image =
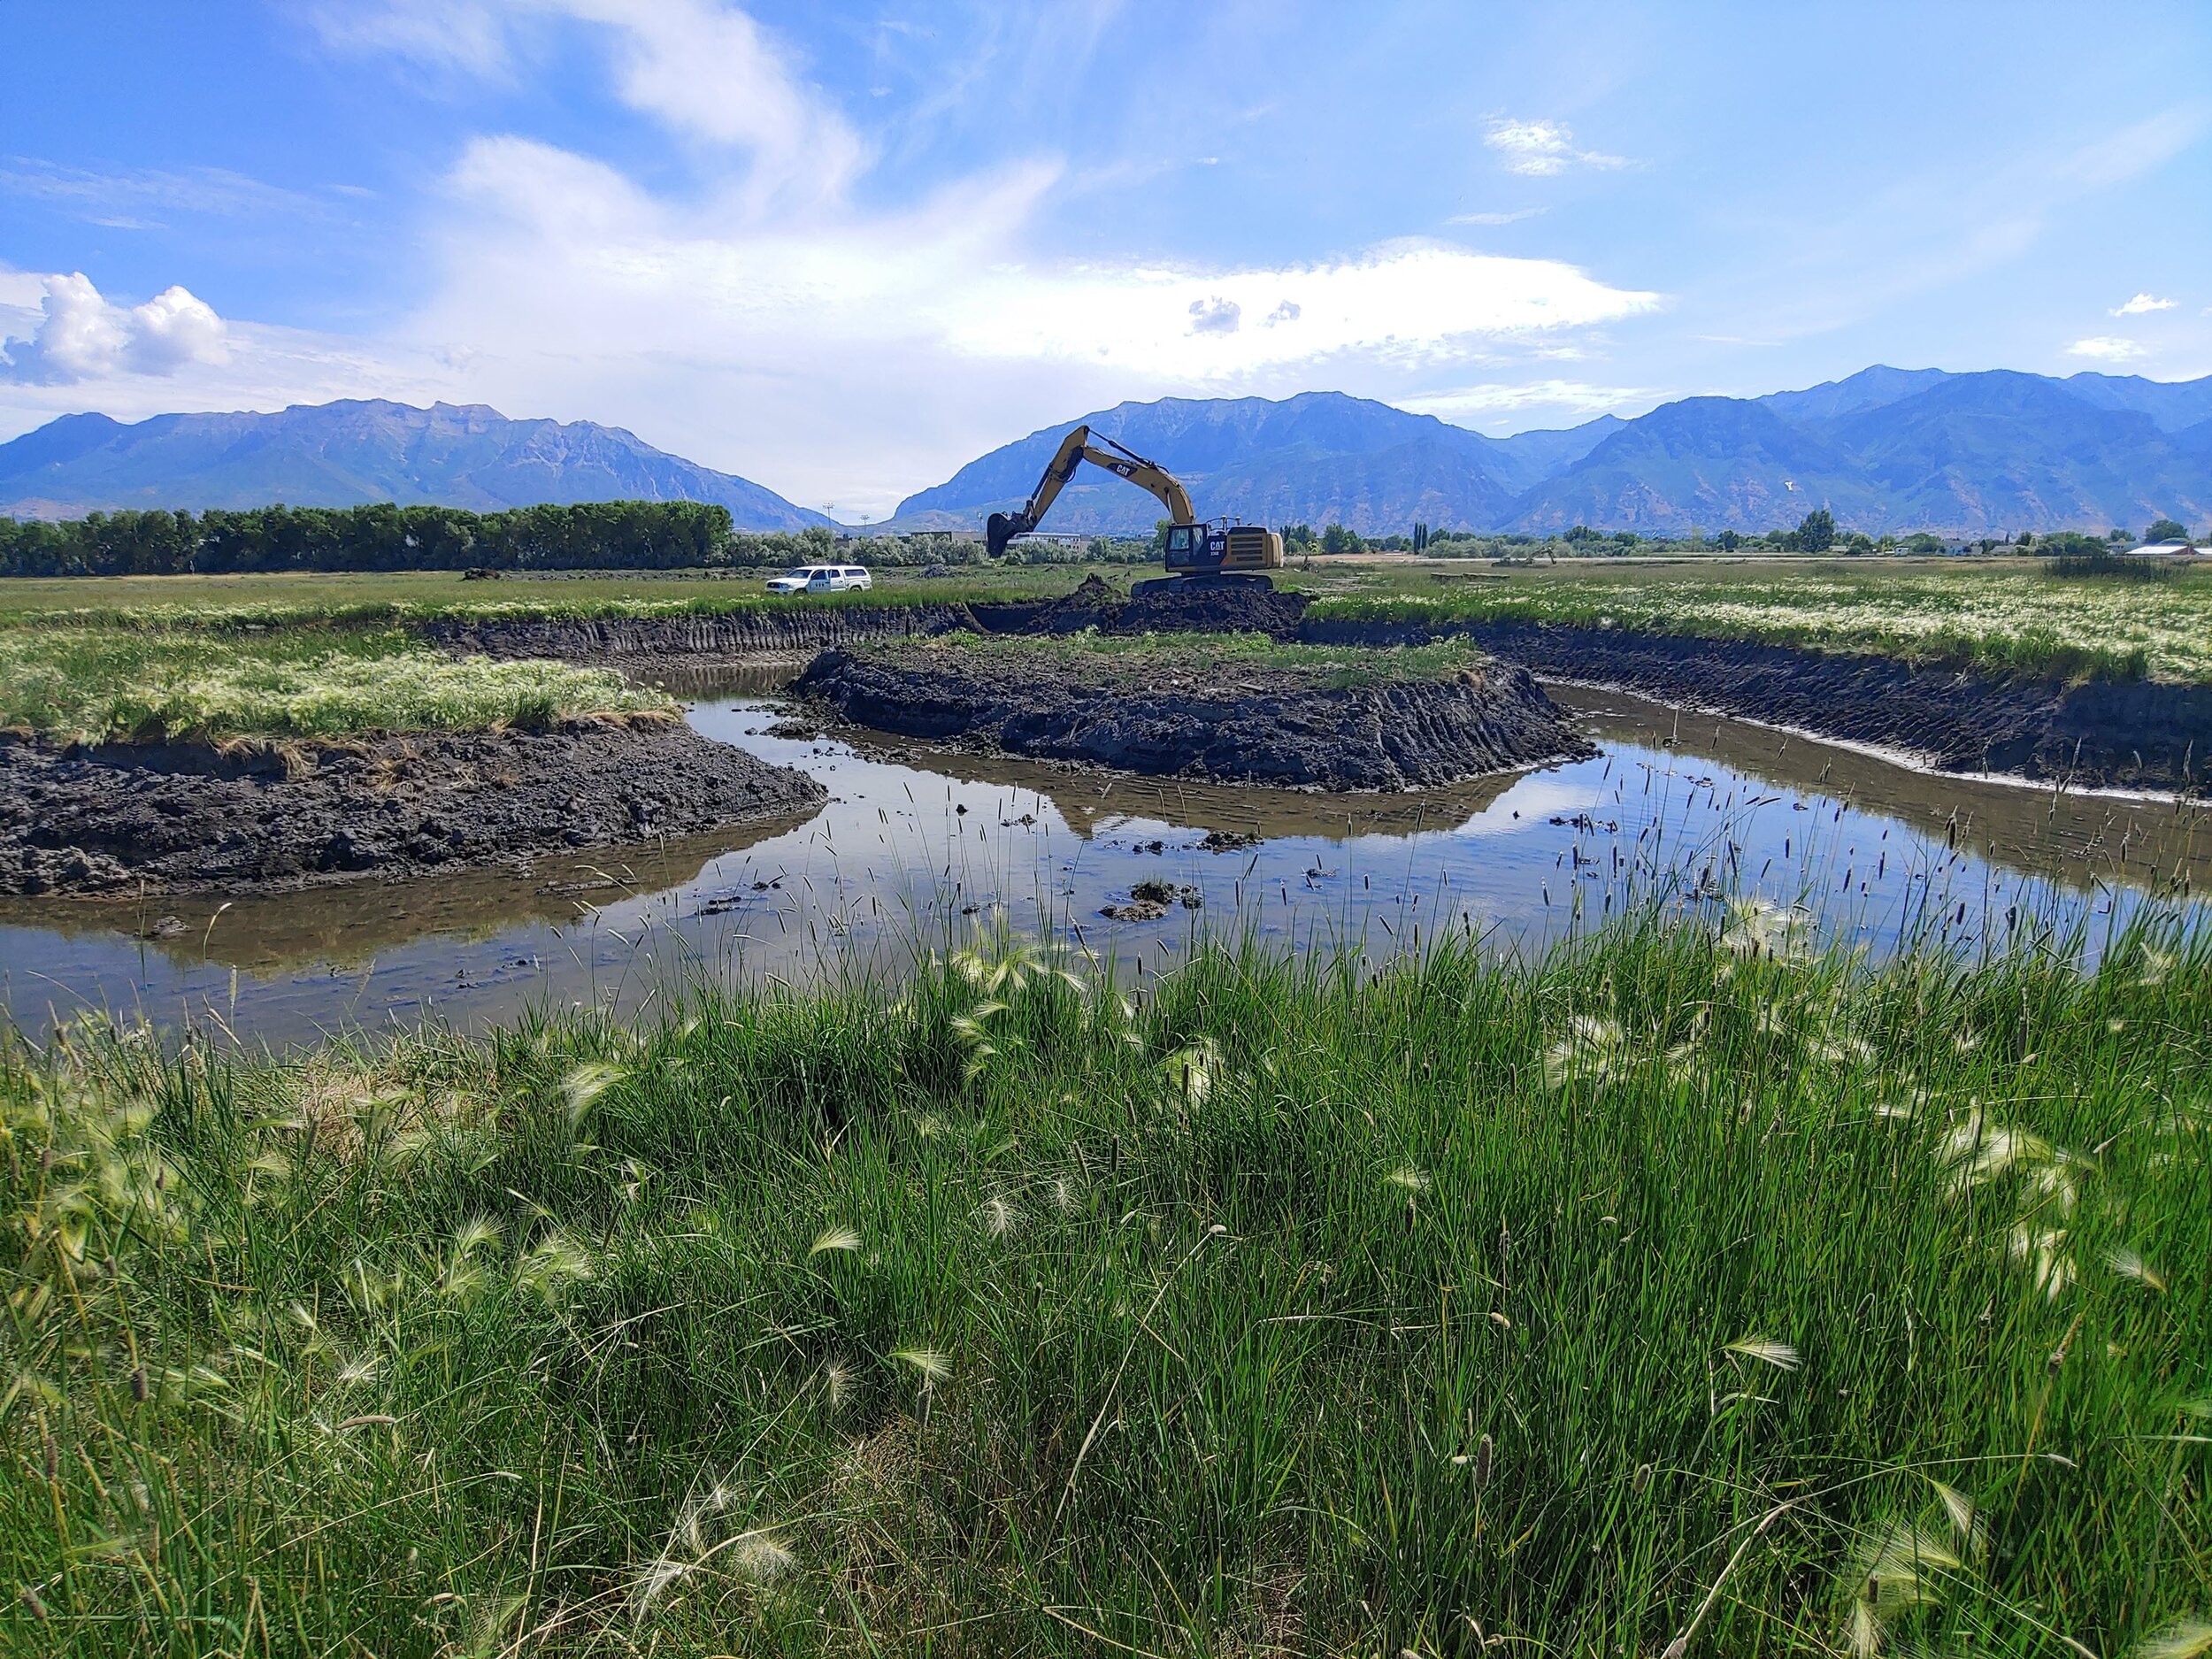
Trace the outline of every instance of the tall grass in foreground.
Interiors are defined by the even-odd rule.
[[[257,1064],[89,1025],[4,1056],[8,1379],[0,1386],[0,1624],[17,1651],[62,1654],[1611,1654],[2203,1652],[2212,1592],[2205,1442],[2212,1404],[2211,956],[2147,931],[2110,949],[2094,975],[2035,949],[1993,964],[1812,958],[1750,911],[1726,933],[1624,927],[1520,967],[1448,948],[1380,972],[1219,949],[1157,981],[1140,1007],[1038,949],[990,936],[890,994],[713,995],[637,1031],[578,1014],[497,1033]]]

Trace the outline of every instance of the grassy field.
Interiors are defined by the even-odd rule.
[[[89,1025],[0,1054],[0,1258],[9,1280],[0,1623],[14,1652],[60,1655],[1759,1654],[2200,1655],[2211,1638],[2212,955],[2169,939],[2125,941],[2086,977],[2057,949],[1992,964],[1809,957],[1789,916],[1746,908],[1722,927],[1617,931],[1523,967],[1453,949],[1387,970],[1212,952],[1126,1003],[1075,963],[987,935],[893,993],[706,994],[636,1026],[565,1015],[494,1033],[254,1062]]]
[[[1318,618],[1507,620],[1608,626],[1701,637],[1753,640],[1925,661],[1962,662],[1998,671],[2018,668],[2092,677],[2212,681],[2212,567],[2160,583],[2052,578],[2031,560],[1962,566],[1958,561],[1805,561],[1788,564],[1617,563],[1594,569],[1565,565],[1513,570],[1505,580],[1438,580],[1427,567],[1377,567],[1327,580],[1312,614]]]
[[[1022,598],[1067,592],[1093,567],[1004,565],[931,578],[910,570],[878,570],[872,592],[822,596],[771,597],[761,588],[771,570],[718,576],[641,572],[601,576],[509,577],[495,582],[467,581],[457,572],[0,579],[0,626],[96,624],[238,626],[298,624],[389,626],[437,618],[574,618],[712,613],[747,609],[941,603],[975,597]],[[1128,566],[1098,566],[1103,573],[1127,578]]]
[[[1502,571],[1463,561],[1321,559],[1299,562],[1281,580],[1317,595],[1315,616],[1432,621],[1467,618],[1601,624],[1704,637],[1742,639],[2089,677],[2212,681],[2212,568],[2155,584],[2049,577],[2036,560],[1709,559],[1578,561]],[[772,601],[759,592],[758,575],[720,578],[647,575],[467,583],[453,573],[27,580],[0,581],[0,625],[188,626],[222,629],[305,624],[390,627],[436,618],[648,616],[697,611],[1033,597],[1070,592],[1092,566],[961,567],[941,579],[902,570],[881,570],[872,594]],[[1096,568],[1117,584],[1145,573],[1118,566]]]
[[[502,662],[427,649],[403,630],[287,628],[250,634],[173,626],[134,628],[73,626],[0,628],[0,725],[67,742],[127,739],[334,738],[365,733],[526,726],[592,713],[675,712],[674,701],[613,672],[542,661]]]

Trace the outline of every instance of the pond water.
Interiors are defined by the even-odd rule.
[[[472,1026],[534,1004],[642,1008],[693,973],[795,983],[826,972],[900,972],[920,939],[943,941],[1000,916],[1019,934],[1053,933],[1131,979],[1167,970],[1200,930],[1249,931],[1286,949],[1361,949],[1379,958],[1450,927],[1478,932],[1496,949],[1530,948],[1651,900],[1719,918],[1721,892],[1797,907],[1823,933],[1883,951],[1924,933],[1967,950],[2001,944],[2031,917],[2087,922],[2093,941],[2147,897],[2199,890],[2212,868],[2212,821],[2200,808],[1930,775],[1877,757],[1609,693],[1553,687],[1601,747],[1595,759],[1404,795],[1342,797],[1099,776],[1018,760],[941,753],[893,739],[853,744],[774,735],[770,696],[788,669],[684,681],[698,729],[819,777],[833,800],[810,818],[503,870],[251,898],[0,902],[0,1000],[33,1033],[89,1007],[279,1044],[431,1018]],[[1115,921],[1100,914],[1149,879],[1180,890],[1158,919]]]

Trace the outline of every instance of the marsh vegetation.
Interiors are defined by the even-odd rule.
[[[674,701],[613,672],[545,661],[503,662],[449,655],[394,629],[296,628],[249,633],[168,626],[138,627],[59,626],[0,629],[0,723],[64,743],[116,740],[328,739],[368,734],[538,726],[593,715],[674,718]]]
[[[2087,975],[2059,939],[1979,966],[1916,954],[1877,969],[1816,949],[1799,916],[1747,902],[1713,928],[1628,925],[1519,964],[1447,945],[1418,961],[1290,960],[1219,948],[1126,998],[1087,963],[987,930],[923,963],[905,987],[695,994],[644,1021],[547,1015],[472,1041],[440,1033],[269,1061],[85,1022],[0,1056],[11,1357],[0,1510],[1,1621],[19,1651],[493,1653],[1545,1652],[2190,1653],[2212,1599],[2205,1462],[2212,1238],[2207,950],[2154,926],[2117,941]]]

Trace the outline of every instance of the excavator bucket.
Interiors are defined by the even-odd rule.
[[[1027,526],[1021,526],[1018,516],[998,512],[989,515],[987,524],[987,550],[989,557],[995,559],[1003,556],[1011,539]]]

